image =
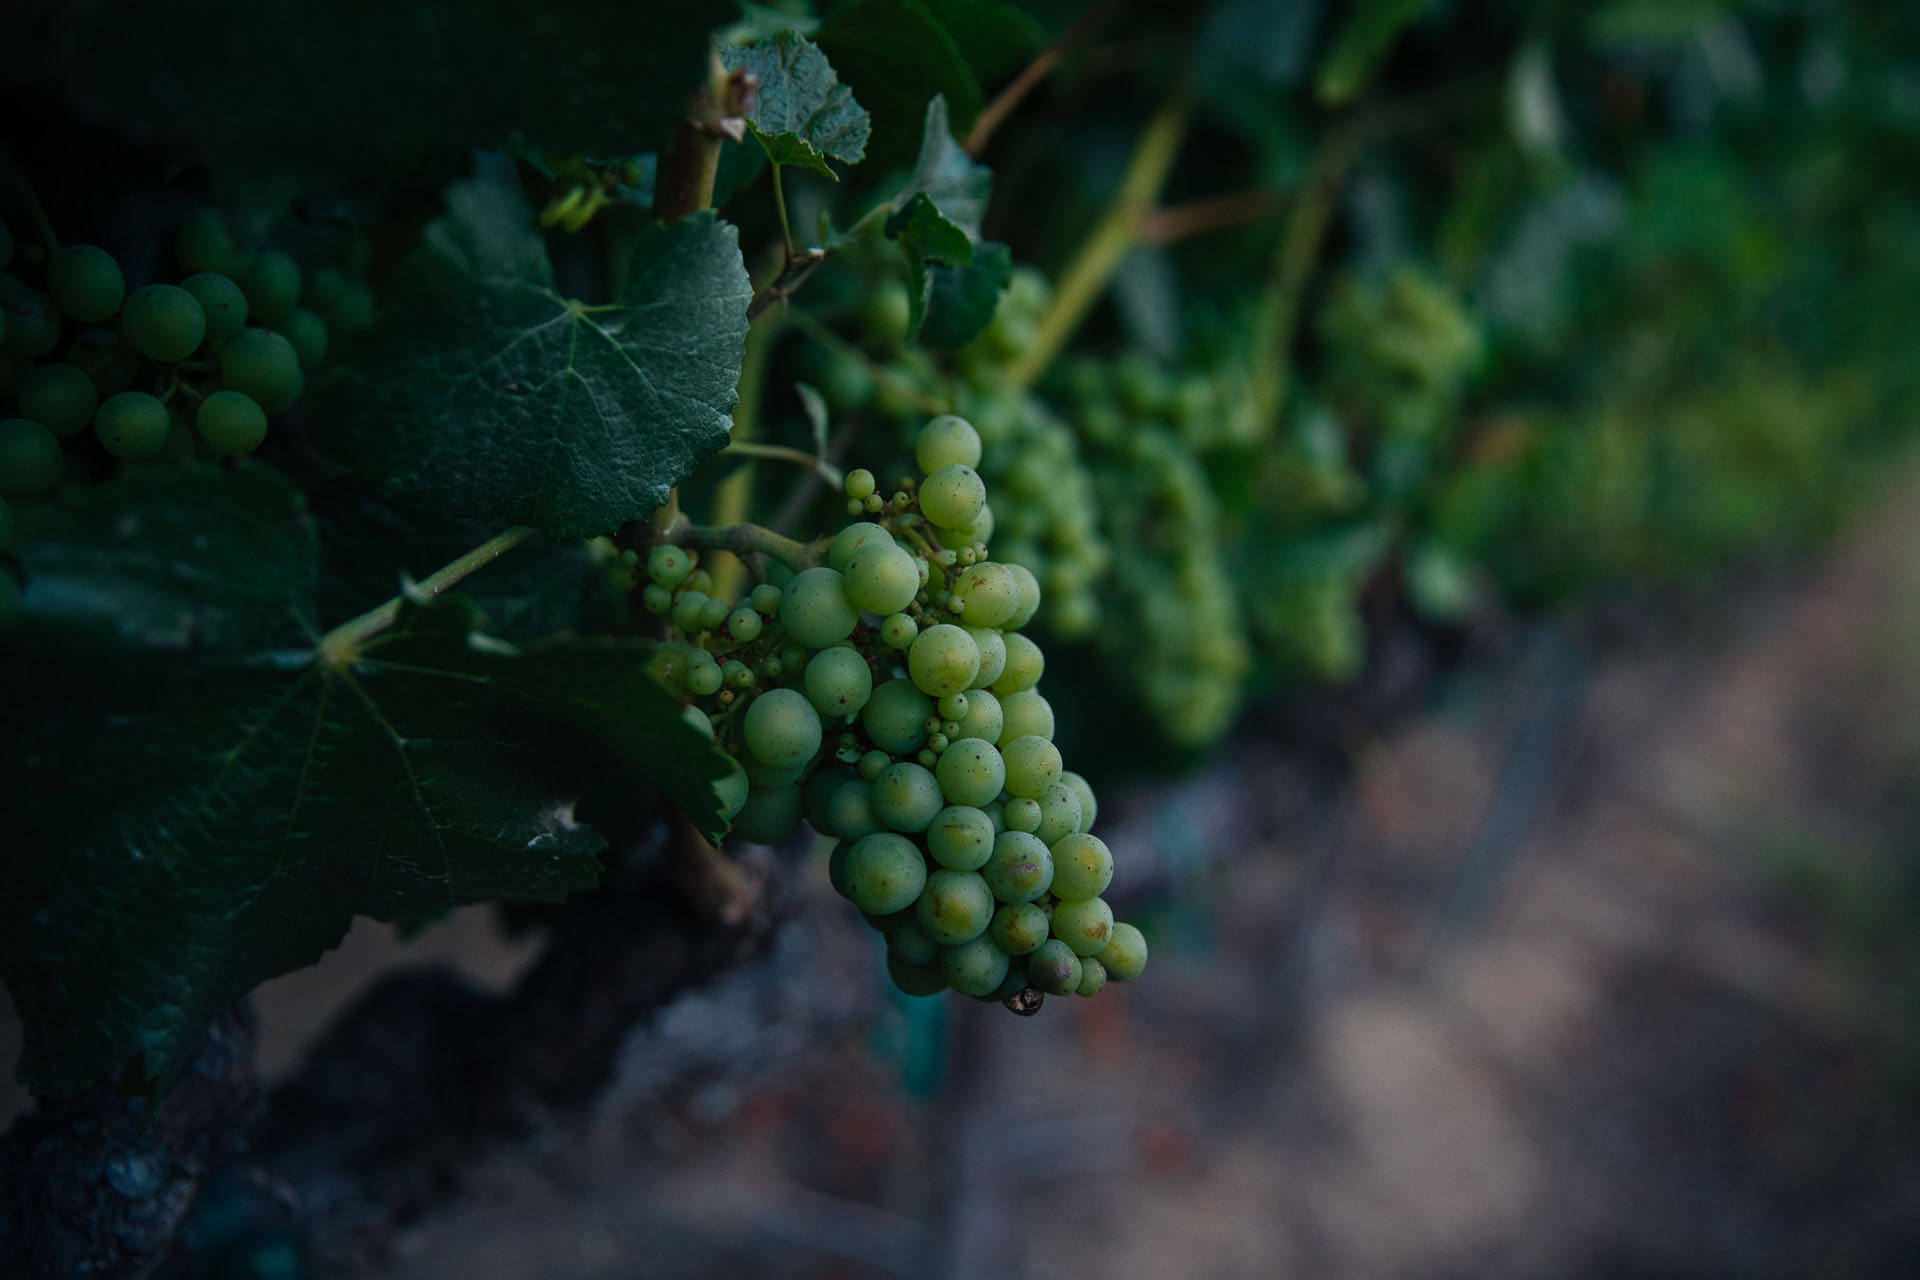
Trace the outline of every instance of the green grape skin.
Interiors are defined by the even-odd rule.
[[[802,693],[789,689],[774,689],[761,693],[747,709],[742,737],[749,751],[761,762],[776,768],[795,768],[803,765],[818,752],[822,739],[822,725],[818,714]]]
[[[692,636],[702,629],[701,622],[704,611],[709,599],[703,592],[683,588],[674,598],[671,616],[674,626],[685,635]]]
[[[210,207],[198,210],[181,223],[172,238],[175,258],[189,273],[212,272],[233,276],[239,274],[250,260],[250,255],[236,245],[226,220],[218,210]]]
[[[983,502],[976,516],[964,525],[939,530],[943,545],[955,548],[977,544],[985,544],[991,541],[996,528],[996,520],[991,502]]]
[[[121,319],[120,331],[130,346],[141,355],[160,363],[171,363],[186,359],[200,346],[206,335],[206,315],[192,293],[175,285],[151,284],[137,289],[127,298]]]
[[[832,825],[829,816],[829,808],[833,796],[841,785],[857,780],[854,771],[844,765],[834,764],[814,770],[805,782],[806,819],[817,831],[832,834]]]
[[[908,667],[914,685],[933,698],[964,691],[972,684],[979,667],[979,651],[971,636],[962,628],[951,624],[938,624],[921,632],[908,650]]]
[[[1048,940],[1050,923],[1043,909],[1030,902],[1002,904],[998,907],[989,926],[988,932],[995,945],[1011,956],[1028,955]]]
[[[1055,865],[1055,876],[1051,889],[1055,896],[1065,901],[1084,901],[1096,898],[1106,890],[1113,878],[1114,864],[1111,852],[1101,838],[1082,832],[1071,832],[1055,841],[1050,849]]]
[[[1000,793],[1004,785],[1005,765],[996,746],[976,738],[965,738],[951,743],[941,752],[936,774],[940,789],[949,803],[976,807],[992,802]]]
[[[1108,944],[1099,954],[1107,977],[1117,982],[1131,981],[1139,977],[1147,964],[1148,950],[1146,942],[1138,927],[1126,922],[1117,922],[1112,925]]]
[[[891,679],[877,686],[861,713],[861,723],[875,746],[891,754],[904,755],[917,751],[924,744],[927,734],[924,723],[933,707],[933,701],[906,679]]]
[[[932,872],[916,902],[915,915],[919,927],[929,938],[943,946],[957,946],[981,935],[992,920],[995,906],[993,894],[979,873],[942,868]]]
[[[648,577],[655,583],[671,591],[681,585],[692,570],[692,559],[684,549],[671,545],[657,545],[649,551],[647,566]]]
[[[942,968],[939,964],[927,965],[915,965],[906,962],[889,951],[886,962],[889,977],[897,989],[907,996],[916,997],[928,997],[935,996],[948,989],[948,983]]]
[[[764,623],[759,613],[749,607],[743,605],[734,609],[725,621],[728,634],[735,640],[744,643],[754,641],[762,632]]]
[[[937,714],[945,721],[956,722],[967,713],[967,700],[964,691],[947,695],[939,700],[936,707]]]
[[[642,591],[643,604],[649,611],[657,615],[665,616],[671,612],[672,604],[672,593],[665,587],[655,582],[649,582]]]
[[[236,456],[252,452],[265,440],[268,427],[266,413],[256,401],[238,391],[221,390],[208,394],[196,411],[195,424],[201,438],[217,456]]]
[[[892,536],[878,523],[867,521],[851,522],[837,532],[829,545],[825,559],[826,567],[844,574],[856,553],[871,543],[892,543]]]
[[[1042,597],[1040,585],[1035,575],[1021,563],[1007,563],[1006,567],[1015,579],[1019,592],[1019,606],[1004,625],[1007,630],[1017,630],[1027,625],[1038,612]]]
[[[1013,796],[1039,800],[1058,779],[1062,769],[1061,754],[1050,740],[1030,734],[1007,741],[1000,749],[1006,765],[1006,789]]]
[[[66,353],[68,363],[80,368],[93,382],[100,396],[106,396],[130,389],[139,373],[139,357],[110,330],[97,328],[84,331],[70,344]]]
[[[682,718],[699,733],[710,741],[714,740],[715,734],[711,720],[705,711],[696,706],[690,704],[682,708]]]
[[[1056,939],[1049,939],[1027,955],[1028,978],[1039,990],[1048,995],[1065,996],[1076,990],[1084,974],[1084,967],[1081,959],[1067,946]]]
[[[683,581],[682,586],[686,590],[699,592],[704,595],[711,595],[714,589],[714,583],[711,575],[706,569],[694,568]]]
[[[941,810],[944,803],[939,785],[931,772],[916,763],[902,762],[889,765],[871,784],[870,802],[874,816],[884,826],[903,833],[924,832]]]
[[[1091,831],[1095,821],[1098,806],[1094,791],[1084,777],[1076,772],[1063,769],[1059,780],[1075,791],[1081,806],[1081,818],[1077,830],[1083,833]]]
[[[778,613],[782,600],[782,593],[780,588],[770,583],[762,583],[755,586],[750,593],[749,602],[753,610],[764,617],[770,617]]]
[[[948,464],[929,474],[919,487],[919,500],[921,512],[931,523],[942,528],[951,529],[969,524],[977,517],[986,499],[984,482],[971,467],[960,464]]]
[[[1055,906],[1051,928],[1055,938],[1062,941],[1078,955],[1084,957],[1100,954],[1108,945],[1114,925],[1114,918],[1110,906],[1098,896],[1087,899],[1061,901]]]
[[[889,956],[896,956],[905,963],[918,966],[937,965],[941,948],[940,944],[928,936],[918,923],[914,913],[902,912],[886,918],[878,926],[886,940]]]
[[[1031,834],[1010,830],[996,836],[993,854],[980,872],[998,900],[1009,903],[1034,901],[1047,892],[1053,876],[1053,864],[1046,846]]]
[[[1063,783],[1055,782],[1038,801],[1043,818],[1033,833],[1051,848],[1056,842],[1076,831],[1080,817],[1080,809],[1077,794]]]
[[[887,767],[894,761],[885,751],[874,749],[867,751],[861,755],[856,765],[856,773],[864,780],[870,783]]]
[[[21,381],[16,394],[16,406],[20,415],[40,422],[61,438],[71,437],[85,430],[92,423],[99,399],[98,392],[91,379],[78,367],[64,362],[31,366]]]
[[[311,371],[324,361],[329,346],[329,336],[326,322],[315,312],[305,307],[295,306],[273,323],[273,327],[289,340],[294,348],[302,369]]]
[[[771,766],[755,758],[749,752],[742,762],[751,783],[757,787],[773,787],[799,781],[806,772],[805,766],[785,768]]]
[[[903,612],[888,615],[882,622],[879,630],[882,641],[888,647],[895,650],[908,649],[916,638],[919,632],[918,625],[912,617]]]
[[[15,517],[11,504],[4,498],[0,498],[0,556],[11,550],[14,542],[16,527]]]
[[[804,798],[798,783],[787,783],[779,786],[763,787],[750,787],[746,801],[732,822],[732,833],[751,843],[762,845],[777,845],[791,836],[801,822]]]
[[[992,820],[984,810],[955,803],[942,809],[926,829],[927,851],[941,867],[956,871],[978,871],[992,856],[996,833]]]
[[[1023,634],[1015,632],[1004,635],[1007,657],[1002,674],[989,686],[997,693],[1006,695],[1033,688],[1039,681],[1044,672],[1044,655],[1037,644]]]
[[[958,575],[952,588],[954,597],[966,603],[962,615],[970,627],[997,628],[1006,623],[1019,609],[1020,593],[1017,581],[1004,565],[994,562],[982,562],[968,567]]]
[[[297,353],[286,337],[270,330],[250,325],[222,345],[217,353],[220,383],[223,387],[245,393],[255,399],[271,415],[283,412],[297,400],[304,386]]]
[[[716,630],[724,624],[729,614],[731,607],[729,603],[723,599],[710,597],[701,609],[699,621],[700,629],[706,631]]]
[[[213,272],[200,272],[186,278],[179,285],[199,302],[206,319],[207,339],[212,342],[223,342],[235,336],[245,327],[248,317],[247,299],[239,286],[227,276]]]
[[[1004,713],[997,695],[986,689],[967,690],[968,705],[966,714],[958,720],[958,733],[948,735],[957,739],[976,738],[997,744],[1004,724]]]
[[[95,433],[109,454],[122,459],[141,460],[156,456],[166,445],[170,429],[168,413],[165,404],[145,392],[129,391],[110,397],[99,406],[94,419]]]
[[[52,489],[61,477],[62,455],[59,441],[45,425],[30,419],[17,417],[0,420],[0,497],[17,498],[34,496]]]
[[[1027,833],[1036,833],[1043,819],[1043,811],[1038,801],[1023,797],[1014,797],[1005,802],[1002,808],[1003,820],[1006,829]]]
[[[48,290],[56,306],[68,316],[87,324],[106,320],[119,310],[125,296],[125,279],[119,264],[109,252],[97,246],[83,244],[64,247],[49,258],[46,269]]]
[[[826,864],[826,870],[830,886],[834,892],[844,898],[849,896],[845,875],[846,860],[851,848],[851,842],[840,840],[830,852]]]
[[[844,491],[849,498],[862,501],[876,492],[876,481],[872,472],[864,468],[857,468],[847,473],[844,482]]]
[[[955,414],[943,414],[932,419],[921,428],[915,443],[915,460],[922,474],[929,475],[947,465],[957,464],[972,468],[978,467],[982,454],[982,443],[978,432],[970,422]]]
[[[1004,821],[1004,805],[997,801],[981,809],[993,823],[995,836],[1009,829]]]
[[[835,790],[827,805],[825,829],[843,841],[855,841],[882,830],[882,825],[874,815],[871,805],[871,784],[855,777]]]
[[[725,680],[718,664],[706,650],[695,649],[690,657],[690,663],[686,678],[687,689],[696,697],[707,697],[718,692]]]
[[[980,655],[979,668],[969,688],[969,692],[985,689],[998,679],[1004,669],[1007,651],[1004,637],[999,630],[968,625],[964,628],[974,640]]]
[[[867,540],[849,559],[844,570],[848,600],[862,611],[884,617],[902,612],[911,604],[919,588],[919,577],[913,556],[888,538]]]
[[[22,359],[36,359],[55,349],[62,335],[62,318],[49,295],[26,285],[11,275],[0,275],[0,315],[4,315],[4,334],[0,338],[0,352]]]
[[[727,777],[713,784],[721,806],[722,819],[731,823],[749,798],[749,781],[744,771],[735,760]]]
[[[299,267],[290,256],[278,250],[264,250],[256,254],[251,265],[241,277],[239,282],[246,296],[250,315],[260,324],[274,325],[293,308],[299,299],[302,281]]]
[[[999,745],[1004,745],[1016,738],[1031,735],[1051,740],[1055,734],[1056,720],[1049,702],[1036,691],[1029,689],[1007,695],[1001,699],[1003,726]]]
[[[1091,956],[1082,958],[1081,962],[1083,971],[1081,981],[1075,986],[1075,994],[1082,997],[1091,997],[1097,994],[1105,984],[1107,973],[1100,959]]]
[[[860,621],[858,612],[845,596],[843,575],[831,568],[821,566],[808,569],[795,576],[785,589],[780,612],[781,621],[790,637],[797,643],[813,649],[824,649],[846,639]]]
[[[941,958],[941,969],[951,987],[965,994],[984,997],[993,995],[1007,976],[1011,959],[985,936],[979,936],[965,943],[944,949]]]
[[[919,849],[907,837],[891,832],[875,832],[853,843],[846,856],[843,874],[849,899],[864,913],[870,915],[888,915],[912,906],[925,888],[927,873],[924,859]]]

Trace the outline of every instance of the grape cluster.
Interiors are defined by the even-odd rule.
[[[1054,712],[1037,687],[1046,666],[1041,648],[1021,632],[1040,608],[1041,584],[1028,568],[988,557],[987,490],[979,472],[982,438],[967,419],[944,414],[923,426],[914,445],[919,476],[883,498],[870,471],[856,470],[845,479],[849,506],[863,516],[824,544],[824,562],[800,569],[783,588],[761,583],[741,602],[711,598],[712,579],[680,545],[658,544],[646,559],[645,605],[669,621],[674,638],[654,651],[653,675],[689,699],[688,717],[715,736],[739,763],[720,791],[735,832],[760,843],[781,839],[804,819],[838,841],[829,859],[829,879],[886,937],[889,975],[907,993],[928,996],[948,987],[1030,1013],[1044,994],[1094,994],[1107,981],[1138,977],[1148,952],[1138,928],[1116,920],[1102,896],[1113,876],[1112,853],[1092,831],[1098,804],[1084,777],[1067,770],[1053,740]]]

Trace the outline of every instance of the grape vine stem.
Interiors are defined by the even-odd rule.
[[[665,530],[660,542],[701,550],[726,550],[738,556],[764,554],[798,572],[819,564],[819,554],[815,548],[756,524],[742,523],[726,526],[702,526],[687,524]]]
[[[321,665],[332,670],[344,669],[356,659],[364,642],[393,625],[407,599],[423,603],[433,601],[464,579],[535,535],[536,530],[526,526],[515,526],[477,546],[413,585],[412,589],[332,629],[323,636],[315,649]]]

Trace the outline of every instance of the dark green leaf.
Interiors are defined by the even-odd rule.
[[[814,37],[844,81],[873,115],[873,132],[868,145],[869,161],[884,169],[908,163],[918,139],[912,122],[920,118],[930,97],[941,94],[951,106],[956,128],[970,127],[981,106],[980,88],[959,46],[926,7],[915,0],[854,0],[833,10]]]
[[[991,322],[1001,296],[1011,278],[1012,256],[1008,246],[995,242],[981,242],[968,265],[958,267],[930,266],[926,299],[926,317],[919,337],[927,346],[954,349],[967,343]]]
[[[497,525],[531,524],[554,536],[590,536],[649,515],[699,462],[726,444],[744,343],[750,289],[733,228],[704,213],[643,232],[618,301],[592,307],[560,296],[530,210],[509,169],[489,163],[480,175],[449,190],[449,212],[427,230],[426,243],[403,271],[376,333],[344,382],[322,399],[321,447],[337,451],[393,492],[424,495],[449,511]]]
[[[888,236],[899,240],[912,261],[934,261],[950,265],[965,265],[973,257],[973,243],[967,231],[943,215],[933,201],[923,192],[916,192],[887,218],[884,228]]]
[[[746,47],[723,46],[722,57],[729,70],[746,69],[759,81],[755,103],[746,120],[773,163],[798,166],[831,179],[836,176],[827,162],[828,158],[852,165],[863,158],[870,129],[870,118],[839,79],[819,48],[801,36],[783,32],[765,42]]]
[[[767,38],[782,32],[791,31],[803,35],[812,35],[820,25],[819,19],[771,5],[754,3],[750,0],[739,0],[740,19],[721,33],[721,39],[727,43],[744,44]]]
[[[978,238],[991,188],[991,170],[973,162],[950,134],[945,101],[937,95],[927,106],[921,150],[912,173],[885,224],[886,234],[899,240],[908,262],[910,307],[908,337],[918,337],[936,289],[935,268],[967,268],[973,259],[973,242]],[[981,302],[977,297],[973,304],[955,312],[953,327],[942,332],[948,336],[966,330]],[[973,281],[969,290],[977,293],[990,287],[994,295],[1005,285],[1004,273],[995,285],[991,269]],[[960,280],[948,280],[945,287],[950,294],[960,290]],[[987,315],[990,319],[992,303],[987,301]],[[958,345],[946,340],[939,345]]]
[[[894,202],[896,212],[906,207],[916,194],[925,193],[942,216],[973,238],[978,238],[991,190],[992,176],[989,167],[974,162],[953,136],[950,128],[947,101],[937,94],[926,106],[920,149],[911,175]]]

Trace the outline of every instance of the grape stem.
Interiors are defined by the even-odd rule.
[[[795,257],[796,253],[781,176],[783,166],[777,162],[770,165],[772,191],[781,231],[782,245],[786,261],[789,265]]]
[[[819,474],[829,485],[838,488],[844,484],[844,476],[840,469],[824,459],[793,447],[746,441],[739,441],[725,447],[721,452],[728,454],[788,461],[807,467]]]
[[[344,669],[356,660],[364,642],[391,626],[397,619],[404,602],[430,603],[464,579],[535,535],[536,529],[524,526],[515,526],[470,550],[412,586],[410,590],[332,629],[323,636],[315,648],[321,665],[334,670]]]
[[[730,431],[732,443],[723,451],[740,454],[753,454],[767,447],[753,443],[764,399],[764,382],[774,338],[781,318],[774,316],[750,325],[744,349]],[[715,524],[730,525],[746,520],[751,500],[753,467],[741,467],[717,482],[710,511]],[[730,599],[738,583],[741,566],[736,560],[724,560],[713,567],[716,594]]]
[[[729,74],[714,53],[710,59],[708,81],[696,93],[688,116],[682,123],[659,175],[655,212],[660,221],[673,221],[710,207],[723,141],[741,141],[745,135],[745,116],[754,102],[758,81],[743,69]]]
[[[701,526],[685,524],[664,530],[660,542],[701,550],[725,550],[742,557],[753,554],[765,554],[798,573],[819,563],[819,551],[813,546],[785,537],[757,524],[740,523],[727,526]]]

